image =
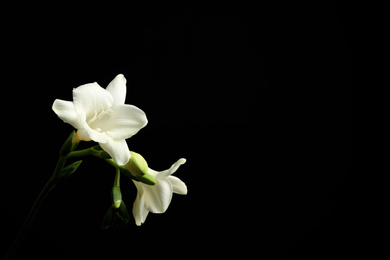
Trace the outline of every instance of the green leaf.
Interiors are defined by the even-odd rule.
[[[60,179],[69,177],[69,176],[75,172],[82,162],[82,160],[80,160],[73,163],[62,169],[62,170],[59,176]]]

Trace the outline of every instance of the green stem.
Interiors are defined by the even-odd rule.
[[[93,155],[93,150],[90,148],[87,149],[75,151],[70,152],[67,156],[66,158],[82,157],[90,155]]]
[[[81,157],[91,155],[100,158],[105,159],[110,157],[108,154],[108,153],[101,149],[99,145],[85,149],[71,152],[66,156],[66,158]]]
[[[65,157],[60,156],[53,174],[49,180],[46,183],[37,197],[24,222],[20,229],[20,230],[6,255],[5,260],[13,259],[18,250],[21,245],[33,222],[43,202],[48,195],[51,191],[56,185],[58,181],[57,177],[58,177],[62,170],[64,166],[66,161]]]
[[[116,168],[116,173],[114,181],[114,186],[118,186],[119,188],[120,184],[120,169],[118,168]]]
[[[118,165],[113,161],[115,160],[109,159],[105,159],[105,161],[116,168],[118,168]]]
[[[73,131],[64,143],[60,150],[60,156],[58,160],[52,176],[50,178],[46,183],[37,197],[25,220],[20,229],[16,237],[6,255],[5,260],[13,259],[33,223],[34,220],[38,212],[44,201],[49,194],[59,181],[64,177],[62,173],[68,157],[75,157],[73,156],[66,156],[73,152],[71,151],[76,148],[77,144],[73,144],[72,139],[75,133]],[[77,155],[81,156],[81,152]],[[75,171],[78,168],[74,168]]]
[[[131,173],[124,165],[117,165],[114,160],[110,159],[105,159],[106,162],[113,166],[118,170],[119,169],[121,173],[122,173],[127,177],[134,180],[138,181],[138,180],[135,176],[134,177]]]

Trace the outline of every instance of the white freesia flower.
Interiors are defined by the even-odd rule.
[[[138,226],[145,222],[147,216],[149,212],[156,213],[164,213],[167,209],[172,199],[173,193],[181,194],[183,195],[187,194],[187,188],[184,182],[178,178],[170,175],[176,172],[180,165],[184,164],[187,160],[183,158],[180,159],[167,170],[160,172],[155,171],[149,168],[148,173],[152,175],[156,180],[156,184],[152,186],[145,184],[141,182],[133,181],[136,186],[138,191],[136,199],[133,206],[133,215]]]
[[[56,99],[53,104],[52,109],[63,121],[70,124],[78,130],[74,138],[75,141],[83,140],[88,141],[92,140],[98,143],[113,159],[119,165],[124,165],[129,161],[130,155],[128,147],[125,139],[129,138],[135,134],[148,123],[145,113],[135,106],[124,104],[126,96],[126,79],[122,74],[118,74],[109,84],[106,89],[99,86],[96,82],[83,85],[73,89],[73,102]]]

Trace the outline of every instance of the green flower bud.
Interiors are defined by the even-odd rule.
[[[137,180],[143,183],[150,185],[155,185],[156,181],[154,177],[148,173],[148,165],[145,159],[139,154],[135,152],[130,151],[131,157],[129,161],[125,166],[126,170],[128,170],[132,175],[136,177]]]
[[[119,186],[114,186],[112,190],[113,203],[113,207],[117,209],[120,207],[122,200],[122,196],[121,191]]]
[[[130,151],[131,157],[129,161],[125,166],[133,175],[138,176],[142,176],[148,173],[148,165],[145,159],[139,154],[135,152]]]

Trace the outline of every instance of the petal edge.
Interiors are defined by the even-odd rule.
[[[110,139],[112,140],[109,140],[105,143],[99,143],[103,150],[107,152],[118,165],[124,165],[128,162],[130,158],[130,154],[128,146],[126,141],[122,139],[120,140]]]
[[[117,105],[113,110],[110,115],[110,119],[105,123],[111,127],[108,129],[106,131],[108,135],[115,139],[125,139],[129,138],[137,133],[141,129],[147,125],[148,121],[146,115],[142,110],[135,106],[131,105]]]
[[[77,113],[76,112],[73,102],[69,101],[59,100],[61,99],[57,99],[53,102],[52,109],[57,115],[57,116],[65,122],[71,124],[74,128],[78,129],[81,126],[79,118]]]
[[[106,89],[112,96],[113,98],[113,107],[124,104],[125,103],[126,93],[126,83],[127,81],[123,74],[118,74],[108,85]]]

